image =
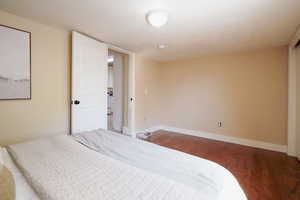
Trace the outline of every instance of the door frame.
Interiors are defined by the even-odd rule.
[[[127,106],[128,108],[128,117],[127,115],[128,120],[128,124],[127,131],[125,131],[125,134],[129,135],[135,138],[136,137],[135,128],[135,53],[134,53],[130,51],[116,46],[108,43],[105,44],[108,46],[108,49],[124,54],[128,55],[128,101],[127,100],[128,104]]]
[[[128,98],[128,106],[128,124],[127,131],[124,133],[131,136],[135,138],[136,137],[135,126],[135,53],[131,51],[121,48],[117,46],[101,40],[82,32],[74,30],[72,30],[72,32],[76,32],[106,44],[108,48],[109,49],[128,55]],[[72,113],[72,108],[69,115],[72,116],[71,111]],[[70,118],[70,124],[72,120]],[[73,59],[72,57],[72,61],[73,63]],[[71,97],[72,99],[72,94]],[[71,129],[70,132],[71,134]]]
[[[295,44],[299,41],[300,37],[300,25],[295,32],[294,36],[289,44],[289,50],[288,48],[289,53],[288,64],[288,143],[288,147],[287,154],[291,156],[297,156],[296,135],[297,128],[296,127],[296,100],[297,102],[296,95],[296,77],[297,79],[296,72],[296,53]]]

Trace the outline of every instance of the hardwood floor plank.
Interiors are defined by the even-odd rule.
[[[241,145],[223,142],[209,139],[163,131],[157,131],[150,137],[145,140],[153,143],[190,154],[209,160],[216,162],[226,168],[236,177],[248,198],[250,200],[300,200],[300,164],[296,158],[290,157],[283,153],[249,147]]]

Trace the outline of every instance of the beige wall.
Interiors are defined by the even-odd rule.
[[[159,114],[158,106],[161,100],[158,92],[158,88],[160,87],[158,78],[160,66],[159,67],[158,63],[142,57],[136,54],[136,58],[135,87],[135,94],[136,98],[135,105],[136,105],[135,112],[135,123],[137,131],[157,125],[159,123],[155,120]]]
[[[137,55],[136,60],[136,129],[140,130],[160,124],[195,130],[206,131],[235,137],[258,140],[278,144],[286,144],[287,108],[287,46],[269,49],[214,56],[204,56],[197,59],[160,63],[155,62]],[[32,100],[22,100],[0,101],[0,145],[5,145],[41,136],[63,132],[68,132],[69,128],[70,69],[70,45],[71,37],[69,32],[44,25],[0,11],[0,24],[6,25],[26,30],[32,32]],[[218,120],[223,122],[223,128],[216,127]]]
[[[157,120],[162,124],[187,129],[204,131],[241,138],[257,140],[277,144],[287,144],[287,103],[288,61],[288,50],[286,46],[276,48],[214,56],[206,56],[196,59],[164,63],[159,69],[159,76],[160,84],[158,88],[160,90],[158,109],[162,111],[157,115]],[[217,122],[220,121],[223,123],[223,127],[218,129]]]
[[[4,100],[0,101],[0,145],[5,145],[44,135],[53,134],[61,132],[67,132],[69,129],[69,116],[70,76],[70,48],[71,36],[69,32],[61,30],[34,22],[23,18],[0,11],[0,24],[22,29],[31,32],[32,70],[32,100]]]

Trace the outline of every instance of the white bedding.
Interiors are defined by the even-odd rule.
[[[201,188],[197,190],[187,185],[152,172],[134,167],[118,160],[91,150],[73,140],[71,137],[62,135],[33,141],[10,146],[9,150],[23,173],[32,186],[42,199],[48,200],[81,200],[85,199],[90,200],[163,200],[210,200],[215,199],[216,195],[209,193]],[[234,178],[228,171],[224,171],[226,178],[219,181],[227,181],[222,184],[226,190],[222,189],[218,196],[218,199],[242,200],[246,199],[242,191]],[[213,172],[207,169],[208,174]],[[225,187],[227,185],[232,185],[229,187]]]
[[[11,159],[6,149],[2,148],[3,163],[11,172],[13,174],[16,188],[16,200],[39,200],[38,196],[36,194],[29,184],[28,184],[26,180],[19,170],[17,166],[15,166],[15,165]]]
[[[84,145],[102,154],[136,167],[146,170],[184,184],[210,197],[210,199],[246,199],[243,192],[238,183],[231,173],[221,166],[213,162],[203,159],[181,152],[162,147],[158,145],[121,135],[117,133],[110,131],[100,129],[94,131],[86,132],[73,135],[74,139]]]

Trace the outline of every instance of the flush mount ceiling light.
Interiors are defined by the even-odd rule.
[[[149,11],[146,15],[146,21],[151,25],[158,28],[159,27],[160,27],[166,24],[168,20],[168,13],[166,11],[162,10],[152,10],[154,11]]]
[[[159,49],[163,49],[166,48],[166,45],[164,44],[161,44],[157,45],[158,50]]]

